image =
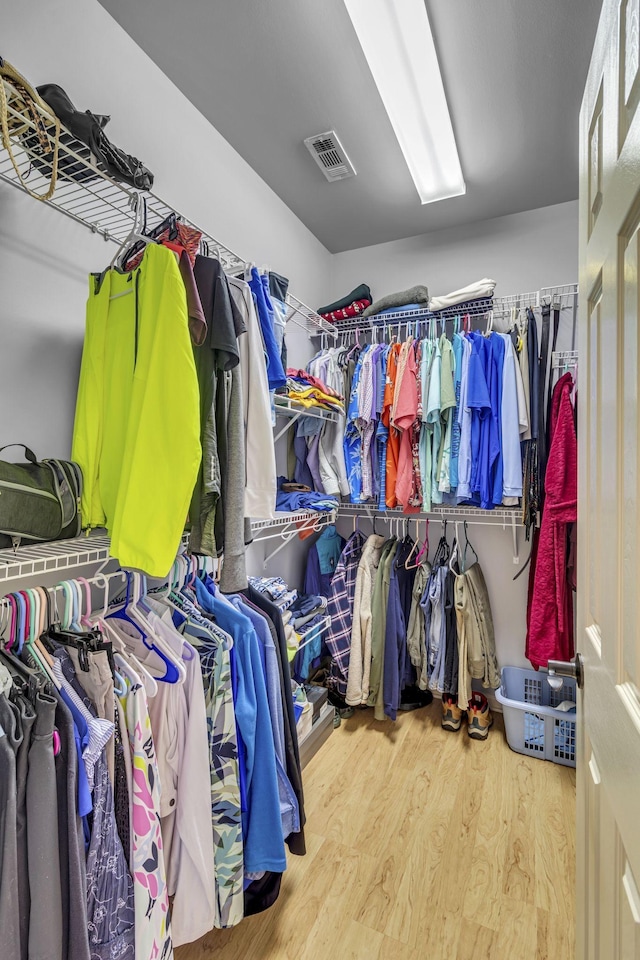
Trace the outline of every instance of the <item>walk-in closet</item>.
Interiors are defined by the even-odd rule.
[[[440,0],[277,0],[268,4],[154,0],[36,0],[6,5],[0,14],[0,938],[0,960],[519,960],[640,960],[640,566],[638,373],[640,369],[640,8],[637,0],[505,0],[481,5]]]

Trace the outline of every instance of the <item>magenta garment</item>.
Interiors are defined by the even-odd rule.
[[[557,383],[553,393],[550,420],[550,447],[545,479],[545,500],[539,537],[535,569],[532,573],[532,586],[528,616],[526,655],[534,667],[546,666],[550,659],[569,660],[574,656],[573,599],[568,577],[569,542],[568,525],[577,521],[577,442],[573,407],[571,401],[573,382],[571,374],[567,372]]]

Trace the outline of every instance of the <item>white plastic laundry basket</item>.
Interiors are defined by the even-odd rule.
[[[510,747],[516,752],[572,767],[576,767],[576,713],[556,709],[557,705],[564,701],[576,702],[576,680],[564,677],[560,690],[551,689],[546,673],[515,667],[503,667],[501,673],[501,687],[496,692],[496,698],[502,706],[507,739]]]

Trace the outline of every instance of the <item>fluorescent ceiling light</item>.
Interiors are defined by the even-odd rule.
[[[424,0],[344,0],[347,9],[418,192],[423,204],[463,194],[466,190],[459,159],[435,47]]]

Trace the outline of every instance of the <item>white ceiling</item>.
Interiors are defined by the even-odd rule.
[[[426,0],[438,52],[467,189],[466,195],[422,207],[342,0],[101,0],[103,5],[332,253],[570,200],[578,195],[578,114],[602,0]],[[302,143],[303,138],[335,128],[358,173],[356,178],[332,184],[326,182]]]

